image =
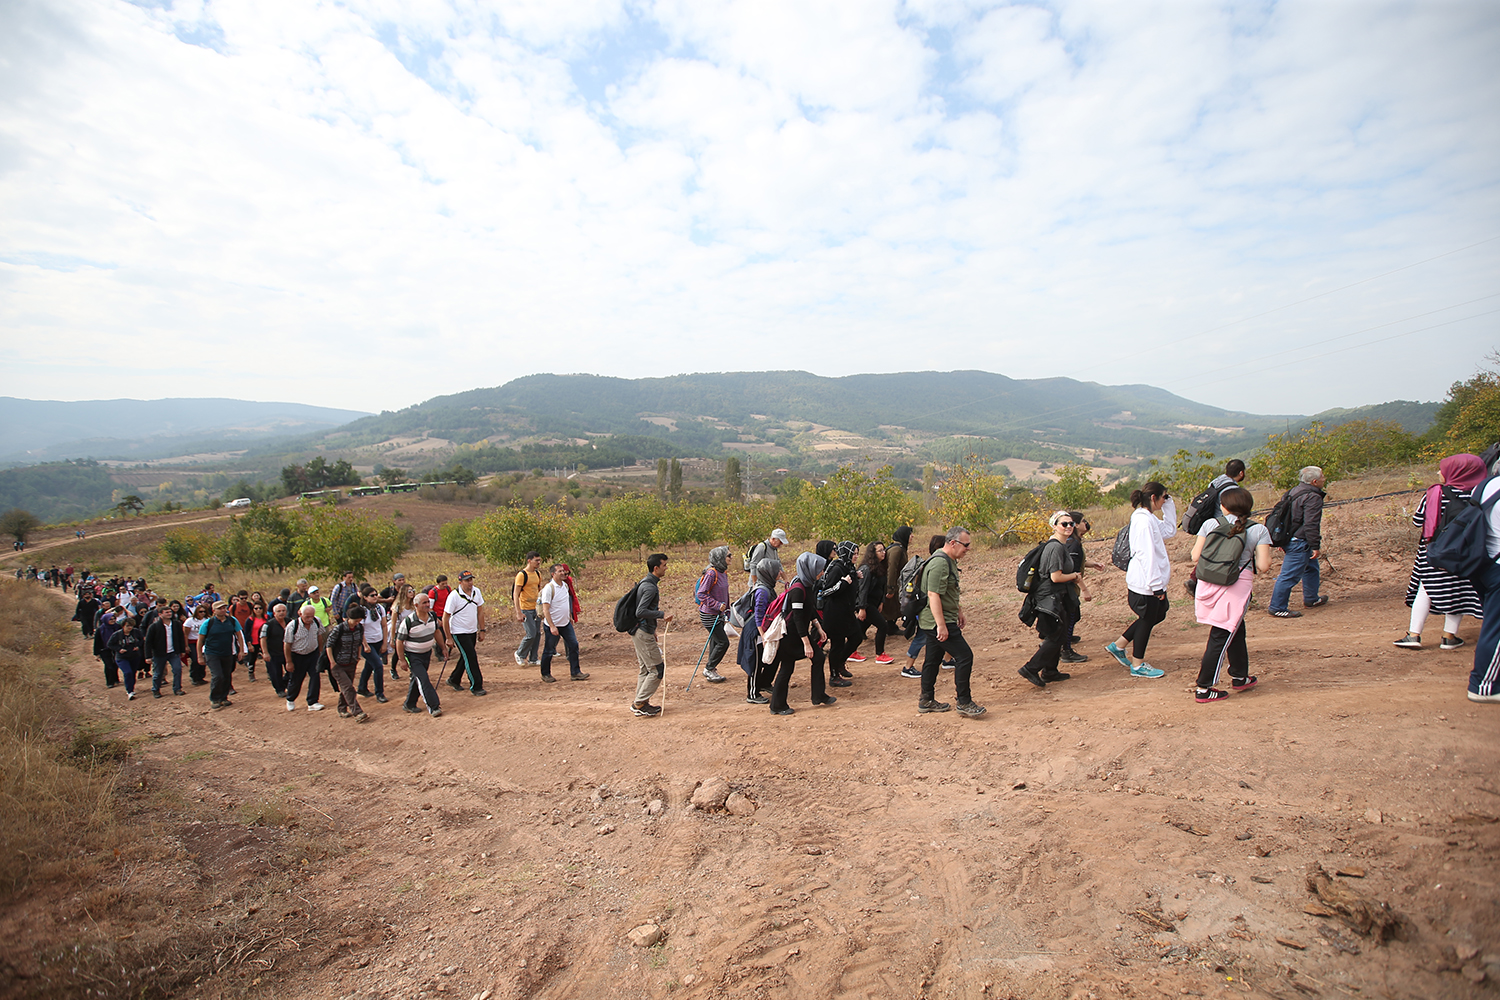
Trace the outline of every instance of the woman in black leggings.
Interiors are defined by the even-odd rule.
[[[892,663],[892,658],[885,654],[886,637],[890,631],[889,623],[882,613],[887,581],[886,549],[882,543],[874,542],[865,547],[858,570],[858,595],[856,603],[856,616],[860,623],[858,637],[861,643],[868,634],[869,626],[874,625],[876,629],[875,644],[876,662],[882,664]]]

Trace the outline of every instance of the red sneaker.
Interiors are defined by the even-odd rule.
[[[875,662],[879,664],[889,664],[894,662],[893,657],[887,654],[880,654],[875,657]]]
[[[850,654],[847,658],[848,662],[860,663],[866,661],[866,657],[857,651]]]

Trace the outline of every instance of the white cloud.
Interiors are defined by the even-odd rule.
[[[1311,343],[1498,291],[1499,240],[1207,335],[1201,333],[1497,234],[1496,19],[1485,4],[1056,4],[656,3],[180,2],[165,10],[109,0],[25,0],[0,11],[0,320],[9,335],[5,394],[61,398],[214,394],[380,409],[548,369],[635,376],[697,370],[801,367],[827,374],[951,366],[1151,384],[1249,409],[1294,413],[1401,397],[1437,398],[1497,343],[1492,316],[1381,344],[1374,341],[1428,319],[1306,350]],[[1205,383],[1204,368],[1310,355],[1347,343],[1360,348],[1239,384]]]

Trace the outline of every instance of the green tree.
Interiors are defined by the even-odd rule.
[[[145,503],[138,495],[130,494],[122,497],[115,505],[116,509],[120,512],[122,516],[127,516],[132,512],[139,512],[144,510]]]
[[[725,499],[733,504],[741,501],[743,496],[743,485],[741,475],[741,464],[738,457],[729,457],[725,464]]]
[[[682,468],[680,462],[674,457],[670,463],[670,475],[668,487],[668,493],[670,501],[674,505],[680,503],[683,495],[683,489]]]
[[[222,566],[238,566],[255,569],[273,569],[282,573],[296,563],[295,539],[302,526],[298,517],[280,508],[262,504],[251,508],[245,515],[232,518],[230,527],[220,538],[215,550]]]
[[[1041,514],[1035,496],[1023,488],[1007,486],[1003,477],[994,473],[980,456],[970,454],[968,464],[951,467],[936,492],[937,503],[935,510],[943,527],[964,526],[976,537],[987,535],[992,541],[1007,542],[1038,540],[1051,532]]]
[[[1048,504],[1061,509],[1079,509],[1099,503],[1101,492],[1090,466],[1079,463],[1068,463],[1055,468],[1054,473],[1059,478],[1044,489],[1044,496]]]
[[[215,539],[205,531],[187,527],[181,527],[167,533],[161,546],[156,550],[155,556],[156,562],[171,565],[180,565],[185,573],[191,571],[191,564],[205,566],[215,550]]]
[[[897,526],[917,524],[921,512],[919,504],[905,495],[895,481],[890,465],[884,466],[871,476],[851,465],[845,465],[836,470],[825,484],[804,490],[803,502],[813,533],[837,540],[851,540],[862,543],[888,537]]]
[[[378,473],[378,478],[383,482],[390,485],[408,482],[409,473],[403,469],[392,467],[384,467]]]
[[[670,467],[669,459],[659,458],[657,462],[656,481],[657,498],[665,504],[667,497],[667,489]]]
[[[657,526],[665,514],[666,506],[654,496],[638,493],[620,496],[588,512],[574,517],[575,543],[579,550],[590,554],[623,551],[651,543]]]
[[[1321,467],[1329,482],[1372,468],[1409,461],[1417,456],[1416,439],[1395,422],[1356,420],[1328,429],[1320,422],[1315,422],[1295,433],[1269,435],[1267,443],[1249,464],[1249,477],[1253,480],[1270,480],[1277,488],[1286,489],[1297,483],[1300,469],[1309,466]]]
[[[1424,454],[1431,461],[1451,454],[1466,453],[1480,455],[1500,438],[1500,351],[1489,356],[1490,368],[1481,371],[1469,380],[1454,383],[1445,402],[1435,416],[1433,425],[1423,437],[1425,445]]]
[[[293,552],[298,564],[334,573],[351,568],[360,577],[389,572],[396,561],[410,546],[411,533],[389,520],[367,517],[350,510],[340,510],[334,507],[313,507],[307,513],[300,531],[296,533]]]
[[[442,550],[471,558],[480,554],[470,535],[470,521],[454,520],[441,525],[439,535],[439,546]]]
[[[17,542],[24,543],[31,532],[41,527],[43,522],[26,510],[19,508],[13,508],[0,515],[0,532],[13,537]]]
[[[539,500],[531,508],[513,504],[494,510],[471,522],[468,527],[468,540],[476,552],[494,567],[508,567],[522,564],[526,551],[533,550],[543,554],[544,559],[557,558],[568,550],[573,528],[562,505],[548,507]]]

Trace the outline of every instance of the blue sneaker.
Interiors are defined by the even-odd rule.
[[[1150,666],[1150,665],[1143,662],[1131,668],[1130,671],[1131,676],[1143,678],[1158,678],[1164,676],[1164,671]]]
[[[1131,669],[1132,665],[1126,653],[1122,650],[1112,641],[1104,647],[1106,652],[1112,656],[1123,666]]]

